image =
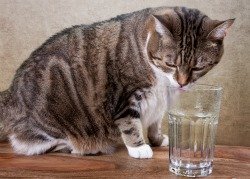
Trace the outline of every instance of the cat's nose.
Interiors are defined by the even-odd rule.
[[[179,73],[177,81],[180,86],[181,87],[182,87],[188,84],[188,76],[186,75],[181,74],[181,76]]]
[[[180,86],[181,87],[182,87],[188,84],[189,83],[185,83],[183,84],[178,82],[178,83]]]

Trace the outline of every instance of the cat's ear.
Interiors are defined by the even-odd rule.
[[[168,36],[173,37],[173,36],[169,29],[170,29],[170,25],[171,26],[169,22],[170,20],[167,15],[166,17],[156,15],[152,15],[152,17],[151,18],[154,24],[154,25],[156,32],[163,36],[163,35],[167,35]]]
[[[207,39],[212,40],[223,40],[224,38],[227,34],[227,32],[230,27],[234,22],[235,19],[230,19],[228,20],[219,22],[217,21],[215,26],[213,30],[208,34]]]
[[[165,43],[168,41],[170,41],[173,39],[173,35],[172,34],[166,25],[163,20],[163,17],[154,15],[151,15],[150,19],[149,20],[147,31],[147,48],[152,54],[158,51],[159,49],[160,42],[164,39]],[[165,21],[166,23],[166,18]]]

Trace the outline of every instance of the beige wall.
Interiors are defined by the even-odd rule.
[[[236,18],[235,23],[231,29],[225,42],[225,53],[222,61],[217,67],[207,74],[205,78],[201,79],[201,82],[212,84],[221,84],[224,89],[223,100],[220,120],[217,137],[217,144],[240,145],[250,146],[250,75],[250,47],[250,41],[249,37],[250,31],[250,1],[248,0],[206,0],[141,0],[67,0],[0,0],[0,91],[8,88],[14,75],[15,71],[24,60],[28,57],[31,52],[45,41],[48,37],[66,27],[73,25],[85,23],[90,23],[110,18],[122,13],[126,13],[148,7],[165,6],[184,6],[198,8],[214,19],[224,20],[228,18]]]

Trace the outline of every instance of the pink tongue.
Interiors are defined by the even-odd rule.
[[[183,88],[179,88],[180,91],[185,91],[187,90]]]

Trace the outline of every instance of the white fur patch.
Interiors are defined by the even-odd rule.
[[[169,137],[167,135],[163,135],[164,138],[162,143],[161,146],[166,147],[169,145]]]
[[[132,147],[126,146],[128,150],[129,155],[134,158],[152,158],[153,154],[153,152],[149,145],[145,144],[144,145],[137,147]]]
[[[57,140],[55,139],[51,141],[39,143],[28,143],[18,140],[15,135],[11,135],[10,137],[10,141],[13,148],[15,152],[19,154],[30,155],[36,155],[41,154],[45,152],[53,147],[54,147],[60,144],[65,144],[65,142],[61,140]]]
[[[163,27],[161,22],[157,19],[155,17],[155,24],[156,28],[155,26],[157,32],[162,35],[166,34],[165,33],[164,27]]]
[[[180,86],[176,80],[175,79],[174,81],[173,74],[167,73],[165,74],[168,79],[170,83],[171,88],[172,87],[179,88]],[[163,73],[164,73],[164,72],[163,71]]]
[[[156,76],[156,81],[157,79],[156,85],[150,88],[148,94],[147,92],[146,97],[141,103],[141,110],[142,118],[141,116],[143,126],[146,127],[150,126],[152,124],[157,121],[162,119],[166,111],[168,106],[168,102],[170,97],[168,91],[168,86],[175,86],[176,81],[172,78],[171,80],[171,75],[163,72],[159,69],[153,65],[151,65],[152,68]]]

